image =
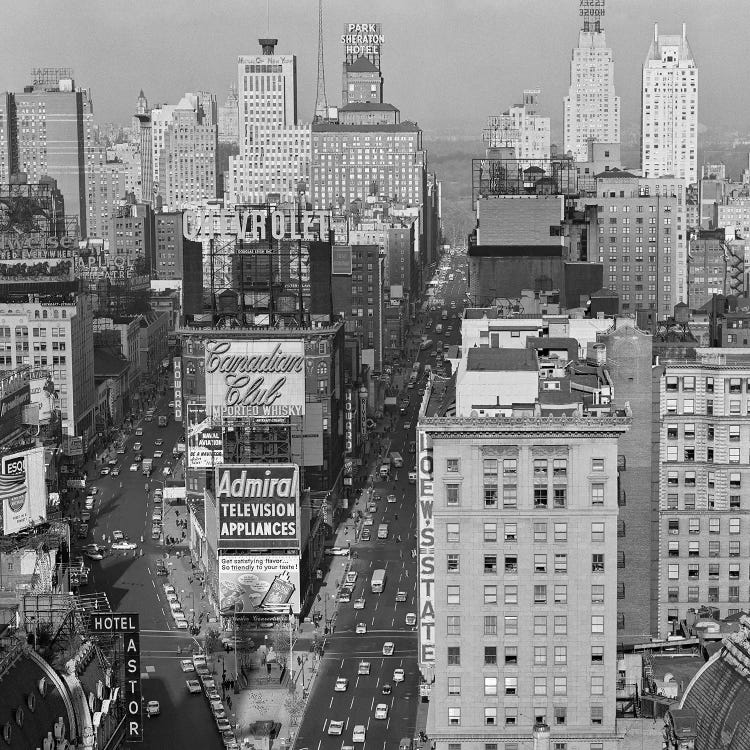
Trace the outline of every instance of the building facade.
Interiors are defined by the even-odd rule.
[[[523,102],[512,106],[502,115],[488,117],[487,127],[483,130],[483,137],[487,148],[512,148],[513,157],[527,164],[532,163],[536,160],[549,160],[551,153],[551,131],[550,118],[538,114],[540,89],[530,89],[523,92]]]
[[[239,155],[230,158],[225,180],[225,189],[229,203],[265,203],[275,195],[275,202],[297,202],[300,191],[307,193],[309,186],[310,154],[310,125],[297,122],[297,93],[296,56],[273,54],[277,39],[261,39],[262,55],[243,55],[238,58]]]
[[[614,63],[612,51],[607,45],[605,34],[598,21],[587,21],[579,34],[578,45],[573,51],[570,67],[570,86],[568,95],[564,99],[563,123],[564,129],[564,152],[572,154],[574,161],[587,162],[590,142],[614,144],[620,142],[620,97],[615,94],[614,79]]]
[[[662,359],[658,373],[660,449],[659,492],[659,633],[665,635],[674,632],[689,611],[705,606],[718,609],[720,617],[748,610],[750,606],[748,529],[750,510],[745,488],[750,481],[750,463],[747,452],[750,434],[750,355],[739,350],[697,349],[695,360]]]
[[[230,143],[234,144],[238,143],[238,130],[239,114],[237,90],[236,85],[231,85],[224,104],[218,107],[218,140],[222,143]]]
[[[642,90],[641,170],[644,177],[651,178],[671,175],[690,184],[697,182],[698,78],[698,68],[686,37],[686,27],[683,23],[682,35],[659,35],[658,27],[655,23],[653,39],[643,66]]]

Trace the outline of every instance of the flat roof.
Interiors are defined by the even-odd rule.
[[[468,350],[467,355],[467,370],[472,371],[529,371],[538,372],[538,359],[535,351],[530,349],[488,348],[481,348],[475,347]]]

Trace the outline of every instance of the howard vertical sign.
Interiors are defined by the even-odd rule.
[[[125,667],[125,681],[124,690],[126,714],[125,739],[130,742],[143,742],[143,736],[140,645],[139,613],[126,614],[122,614],[110,612],[97,612],[90,615],[90,631],[94,633],[118,633],[123,635],[123,659]]]
[[[418,657],[423,679],[431,681],[435,658],[435,612],[434,608],[435,594],[435,555],[434,542],[435,536],[434,513],[434,476],[432,439],[424,432],[420,431],[418,435],[419,441],[418,487],[419,579],[419,646]]]

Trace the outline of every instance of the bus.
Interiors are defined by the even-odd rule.
[[[385,569],[378,569],[373,572],[371,583],[371,589],[372,593],[382,593],[384,589],[386,574]]]

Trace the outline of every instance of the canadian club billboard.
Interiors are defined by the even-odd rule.
[[[249,464],[245,465],[221,465],[216,470],[216,494],[219,526],[218,543],[221,549],[295,548],[299,546],[299,470],[296,464]]]

